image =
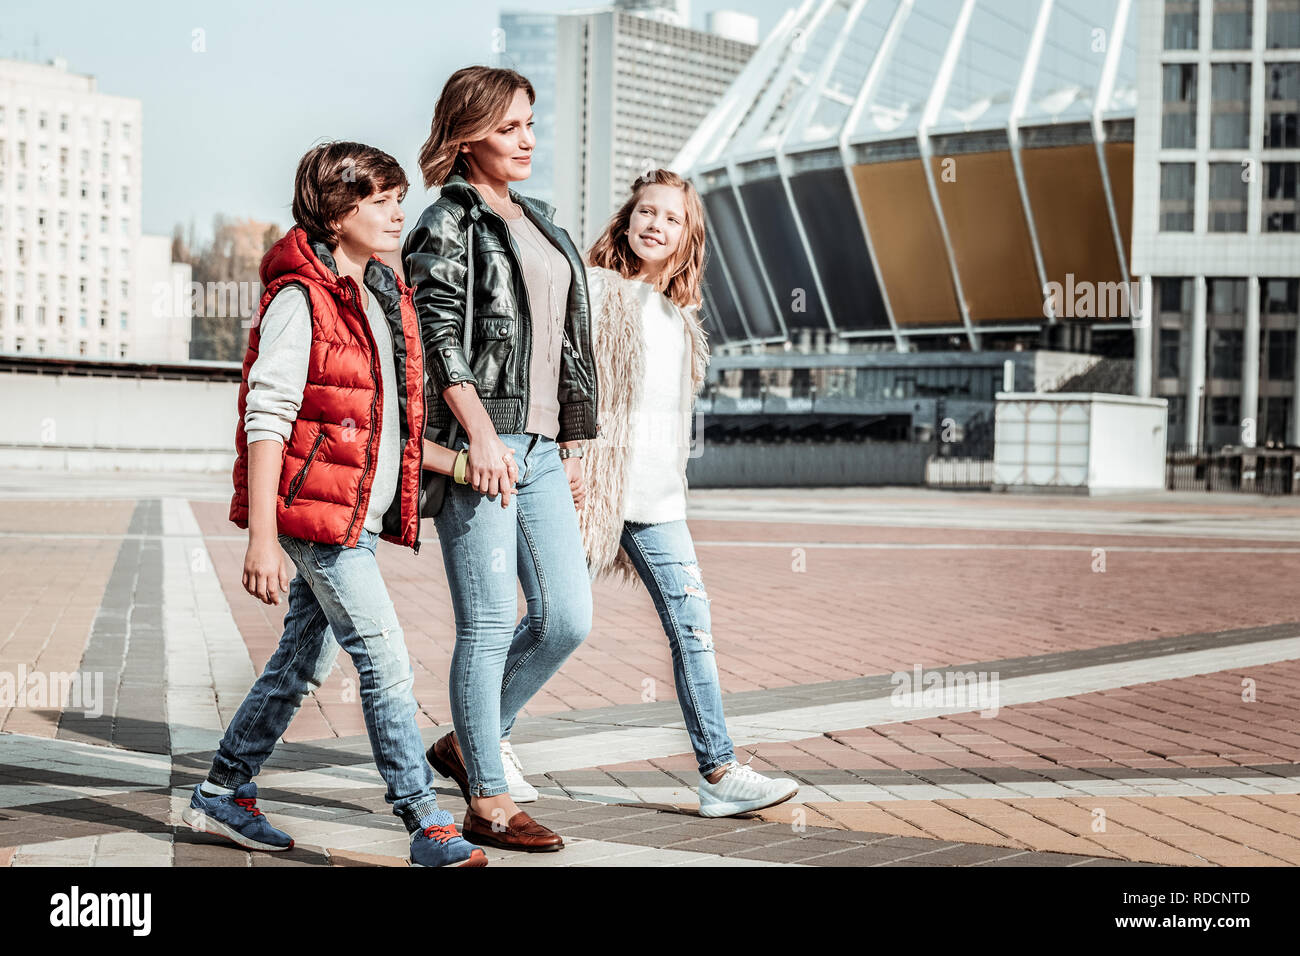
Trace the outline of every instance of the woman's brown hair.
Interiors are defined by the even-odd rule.
[[[472,66],[456,70],[447,81],[435,106],[430,133],[419,154],[419,164],[426,188],[443,185],[452,174],[466,175],[468,168],[460,152],[461,144],[483,139],[491,133],[509,108],[516,90],[525,89],[530,103],[535,103],[535,91],[529,80],[514,70],[481,66]]]
[[[639,176],[631,185],[632,194],[614,215],[601,235],[587,252],[587,261],[591,266],[610,269],[629,279],[641,271],[640,260],[633,251],[627,237],[631,216],[645,188],[652,185],[675,187],[682,189],[684,223],[678,248],[665,267],[666,282],[663,292],[676,305],[682,308],[701,305],[701,286],[705,249],[705,227],[703,206],[697,191],[690,182],[671,170],[659,168]]]

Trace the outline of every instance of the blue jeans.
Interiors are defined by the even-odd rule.
[[[670,644],[677,695],[702,777],[734,759],[734,747],[726,728],[711,625],[710,603],[685,520],[651,524],[625,522],[620,541],[652,597]]]
[[[306,693],[318,689],[331,671],[340,647],[351,656],[359,676],[361,705],[377,769],[387,785],[385,798],[412,833],[423,816],[438,809],[434,780],[415,719],[417,708],[413,693],[413,674],[401,628],[374,555],[379,535],[363,529],[356,548],[316,543],[281,534],[279,540],[299,572],[291,582],[283,632],[278,648],[250,690],[224,734],[208,777],[213,783],[233,789],[255,776],[296,714]]]
[[[435,520],[455,614],[456,635],[449,680],[452,717],[473,795],[487,797],[509,792],[500,758],[499,740],[508,737],[516,716],[590,632],[592,616],[591,588],[573,499],[555,441],[538,433],[500,434],[505,446],[514,449],[519,478],[508,507],[466,485],[449,483],[443,507]],[[522,619],[516,623],[518,579],[528,604]],[[467,447],[462,438],[456,448]]]

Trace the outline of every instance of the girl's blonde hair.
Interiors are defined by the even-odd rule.
[[[705,226],[703,206],[697,191],[690,182],[671,170],[659,168],[642,175],[631,184],[632,194],[612,217],[605,229],[586,254],[590,266],[610,269],[629,279],[640,271],[640,260],[632,250],[627,235],[631,216],[645,189],[652,184],[676,187],[682,190],[684,222],[679,246],[665,268],[667,280],[663,293],[676,305],[683,308],[700,305],[705,249]]]
[[[491,133],[508,110],[516,90],[525,89],[530,103],[535,103],[535,91],[529,80],[514,70],[481,66],[469,66],[454,72],[444,86],[435,107],[429,136],[419,153],[419,164],[426,188],[443,185],[452,174],[467,175],[468,167],[460,151],[461,144],[482,140]]]

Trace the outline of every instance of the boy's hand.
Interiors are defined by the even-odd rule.
[[[243,585],[249,593],[269,605],[279,605],[281,592],[288,592],[289,580],[284,555],[277,539],[250,540],[243,569]]]

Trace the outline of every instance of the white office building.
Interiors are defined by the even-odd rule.
[[[1300,443],[1300,191],[1300,0],[1138,0],[1140,65],[1135,150],[1133,273],[1143,278],[1148,320],[1137,326],[1136,392],[1169,399],[1171,440],[1189,445],[1261,445],[1269,442]]]
[[[62,60],[46,64],[0,59],[0,353],[147,361],[187,361],[190,335],[188,314],[175,312],[184,299],[152,296],[156,284],[180,282],[188,289],[189,266],[172,267],[169,239],[141,234],[141,101],[98,92],[95,78],[70,73]]]
[[[738,75],[754,51],[755,44],[686,26],[690,8],[683,2],[628,3],[555,15],[553,48],[541,49],[545,28],[532,18],[530,35],[522,32],[522,15],[515,15],[513,30],[502,16],[507,52],[516,36],[515,52],[501,60],[538,82],[538,151],[550,150],[524,191],[545,197],[557,207],[556,219],[585,249],[627,196],[630,185],[645,169],[667,166]],[[734,13],[719,21],[742,33],[753,18]]]

